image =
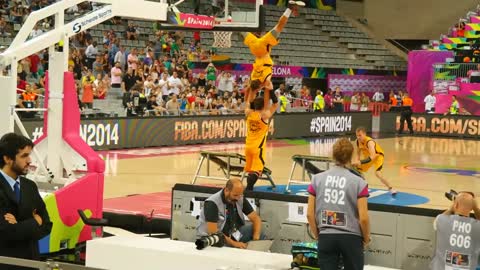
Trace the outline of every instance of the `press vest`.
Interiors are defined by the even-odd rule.
[[[478,262],[478,258],[480,254],[480,221],[469,217],[465,217],[457,215],[448,215],[442,214],[437,217],[436,222],[437,231],[436,232],[436,247],[434,257],[430,266],[430,269],[435,270],[458,269],[466,269],[473,270],[477,269]]]
[[[450,114],[458,114],[458,101],[456,100],[454,101],[453,101],[450,107]]]
[[[227,217],[227,207],[223,201],[222,196],[224,190],[220,190],[220,191],[210,196],[206,201],[210,201],[215,203],[218,209],[218,213],[219,217],[217,225],[218,231],[222,231],[226,223]],[[199,219],[199,224],[197,227],[197,236],[204,236],[208,235],[207,224],[205,217],[204,211],[202,209]],[[243,197],[241,197],[236,203],[237,212],[243,223],[245,222],[243,211]]]
[[[325,103],[324,99],[322,95],[317,95],[315,99],[314,108],[314,110],[323,110],[324,106],[325,108]]]
[[[315,209],[316,220],[320,234],[350,234],[362,236],[362,234],[359,223],[359,216],[357,202],[358,196],[368,185],[362,177],[345,168],[336,166],[326,171],[313,176],[312,185],[314,187],[316,196]]]
[[[280,104],[280,112],[286,112],[286,110],[288,102],[287,98],[285,96],[281,95],[280,98],[279,97],[281,103]]]

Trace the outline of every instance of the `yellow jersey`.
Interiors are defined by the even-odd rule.
[[[257,111],[253,111],[247,116],[246,123],[247,129],[246,144],[246,148],[264,148],[267,135],[269,126],[261,117],[261,113]]]
[[[244,45],[248,46],[251,52],[256,58],[253,68],[257,70],[262,69],[266,66],[273,66],[273,61],[270,56],[271,48],[274,46],[278,45],[278,41],[272,33],[269,32],[259,38],[251,33],[247,33],[244,40]]]
[[[362,157],[367,157],[371,154],[369,154],[368,146],[368,142],[373,141],[375,144],[375,150],[377,154],[385,155],[384,154],[384,152],[380,145],[374,141],[371,137],[366,136],[366,139],[364,143],[362,143],[357,140],[357,146],[360,150]]]

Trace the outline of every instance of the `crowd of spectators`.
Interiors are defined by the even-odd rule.
[[[125,31],[116,31],[114,27],[102,32],[101,42],[92,35],[92,31],[88,29],[79,33],[70,40],[68,68],[73,73],[76,80],[81,108],[86,110],[96,108],[98,104],[107,103],[112,99],[120,99],[127,116],[139,115],[219,114],[242,113],[244,109],[243,94],[248,81],[227,71],[219,70],[211,61],[205,69],[194,74],[190,67],[190,62],[208,61],[215,52],[201,44],[200,32],[194,32],[192,40],[188,45],[184,43],[186,33],[162,31],[156,21],[151,28],[156,39],[145,42],[145,46],[127,47],[128,40],[137,40],[141,33],[138,26],[133,21],[124,21],[114,18],[108,23],[125,25]],[[274,91],[280,101],[279,112],[306,111],[331,112],[358,111],[368,111],[371,98],[365,93],[356,92],[351,96],[345,96],[339,87],[323,91],[302,85],[300,89],[290,90],[282,84]],[[30,89],[30,92],[38,94],[36,98],[41,97],[45,72],[48,68],[48,49],[20,60],[18,71],[19,79],[18,87],[20,91]],[[31,34],[31,38],[41,35],[52,22],[46,21],[40,25],[36,25]],[[67,11],[76,14],[96,8],[86,3]],[[50,4],[45,0],[31,0],[30,8]],[[377,92],[373,97],[374,102],[384,102],[383,94]],[[24,107],[24,95],[19,95],[19,106]],[[42,106],[41,102],[36,101],[28,106]],[[8,13],[13,23],[12,13]]]

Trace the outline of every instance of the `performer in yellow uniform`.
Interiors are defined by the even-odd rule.
[[[384,152],[380,145],[371,138],[366,135],[366,130],[363,126],[356,129],[357,145],[357,161],[352,163],[353,166],[357,167],[358,170],[363,173],[367,171],[373,165],[375,169],[375,174],[378,179],[387,187],[389,191],[393,196],[397,193],[392,187],[387,179],[385,179],[381,171],[383,167],[384,159]]]
[[[249,96],[247,96],[245,112],[246,116],[247,132],[245,150],[246,163],[244,169],[244,171],[248,173],[246,190],[252,190],[259,177],[262,173],[265,163],[265,148],[269,124],[268,125],[269,120],[277,109],[278,103],[274,103],[270,106],[270,91],[266,91],[264,97],[255,98],[253,102],[253,109],[251,109]],[[253,92],[249,91],[248,95],[253,95]]]
[[[253,70],[251,74],[250,83],[257,81],[261,84],[259,89],[249,87],[255,94],[261,88],[265,88],[265,91],[273,90],[273,85],[271,81],[271,77],[273,74],[273,61],[270,55],[272,47],[278,45],[278,38],[292,13],[296,16],[298,15],[298,6],[305,6],[304,2],[300,1],[289,1],[289,6],[279,20],[275,27],[264,35],[259,37],[252,33],[244,33],[244,44],[248,46],[251,52],[255,57],[255,61],[253,65]],[[256,95],[252,95],[250,102],[254,99]],[[272,93],[271,98],[275,97]]]

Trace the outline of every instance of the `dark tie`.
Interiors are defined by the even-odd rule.
[[[15,192],[17,202],[21,201],[20,200],[20,186],[18,181],[16,181],[14,185],[14,194]]]

